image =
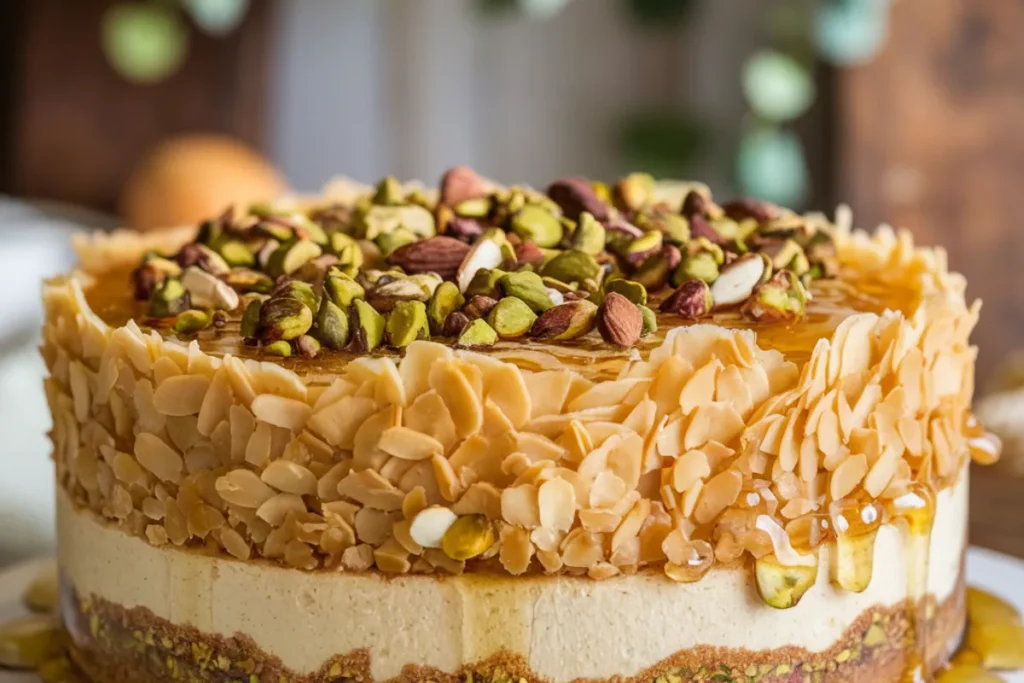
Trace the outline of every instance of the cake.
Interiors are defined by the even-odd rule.
[[[895,681],[926,678],[946,663],[963,635],[968,463],[994,461],[999,448],[970,415],[976,349],[967,341],[980,313],[941,250],[916,247],[906,232],[852,230],[848,210],[832,221],[747,198],[719,205],[705,186],[632,175],[610,184],[565,177],[546,188],[501,187],[460,166],[445,174],[437,191],[387,178],[375,187],[335,182],[320,196],[229,210],[193,229],[81,237],[78,269],[44,284],[46,390],[54,421],[62,618],[75,664],[96,682],[246,681],[266,683],[403,681]]]

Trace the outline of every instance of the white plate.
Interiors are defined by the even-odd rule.
[[[1002,554],[979,548],[970,548],[967,559],[967,580],[969,584],[990,591],[1015,604],[1018,609],[1024,611],[1024,562]],[[5,572],[0,572],[0,622],[21,612],[20,598],[28,582],[49,559],[19,565]],[[31,675],[0,672],[0,683],[38,683],[38,679]],[[1024,673],[1002,675],[1008,683],[1024,683]]]

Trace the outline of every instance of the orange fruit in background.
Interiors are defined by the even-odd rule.
[[[245,144],[227,136],[192,134],[166,140],[153,149],[132,172],[121,191],[120,210],[127,227],[143,230],[192,224],[219,214],[230,204],[245,206],[253,202],[274,199],[288,188],[282,176],[265,157]]]

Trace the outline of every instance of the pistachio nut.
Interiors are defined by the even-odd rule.
[[[322,254],[322,247],[311,240],[305,239],[297,239],[282,244],[271,254],[266,267],[267,273],[273,277],[278,277],[292,274],[306,263]]]
[[[719,264],[711,251],[697,251],[697,252],[683,255],[682,260],[672,276],[673,283],[680,283],[695,279],[699,279],[709,283],[713,283],[719,274]]]
[[[271,298],[285,297],[297,300],[304,304],[312,313],[318,310],[318,301],[312,285],[310,283],[297,280],[284,280],[275,287],[271,294]]]
[[[578,221],[581,213],[585,211],[590,213],[598,220],[603,222],[610,217],[610,206],[598,197],[593,185],[587,179],[572,177],[559,179],[551,183],[547,189],[547,195],[561,210],[563,214],[573,220]]]
[[[378,235],[373,241],[378,247],[385,258],[397,249],[401,247],[412,243],[418,240],[417,236],[407,229],[401,227],[391,232]]]
[[[512,217],[510,229],[524,240],[529,240],[541,247],[554,247],[561,241],[563,234],[563,228],[558,218],[544,207],[533,204],[528,204]]]
[[[341,232],[333,232],[329,235],[328,246],[330,251],[340,257],[341,253],[346,247],[357,246],[357,240],[348,234]]]
[[[295,227],[295,235],[300,239],[308,239],[322,246],[329,246],[329,236],[319,224],[307,217],[301,214],[293,214],[287,218]]]
[[[546,258],[545,252],[532,241],[527,240],[515,245],[514,250],[515,262],[517,266],[526,266],[539,267],[545,262]]]
[[[648,298],[647,291],[643,285],[635,281],[618,278],[612,278],[605,281],[603,289],[605,294],[609,292],[616,292],[624,296],[632,302],[638,305],[646,304]]]
[[[292,348],[288,341],[281,340],[277,340],[263,346],[262,349],[267,354],[287,358],[292,355]]]
[[[172,317],[190,308],[191,303],[190,294],[179,279],[168,277],[154,289],[149,299],[148,310],[149,315],[158,318]]]
[[[650,229],[662,232],[666,241],[681,245],[686,244],[690,238],[690,230],[689,221],[684,217],[677,214],[666,212],[658,212],[649,218],[647,223]]]
[[[654,177],[646,173],[632,173],[618,181],[614,187],[612,195],[616,205],[623,210],[636,211],[648,205],[653,201],[655,184]]]
[[[548,291],[542,279],[538,274],[528,271],[521,271],[505,275],[498,282],[499,288],[506,297],[515,297],[521,300],[532,310],[539,313],[551,308],[554,304]]]
[[[715,244],[722,246],[728,245],[732,238],[718,231],[718,226],[710,220],[699,215],[693,215],[688,218],[691,238],[703,238]]]
[[[709,314],[713,306],[713,300],[710,287],[706,282],[700,279],[692,279],[683,283],[667,298],[661,304],[660,308],[662,312],[676,314],[688,319],[696,319]]]
[[[530,330],[536,320],[537,316],[526,303],[515,297],[504,297],[490,311],[487,316],[487,321],[501,339],[515,339],[526,335]]]
[[[461,292],[469,293],[469,289],[474,283],[481,272],[497,270],[503,263],[506,258],[502,248],[507,242],[502,235],[501,240],[492,238],[491,233],[486,232],[470,247],[461,246],[463,250],[455,271],[455,279]],[[444,276],[446,274],[436,269],[432,269]]]
[[[381,235],[392,233],[401,227],[422,239],[433,237],[436,233],[434,216],[429,210],[421,206],[411,204],[402,206],[372,206],[363,217],[366,239],[373,240]]]
[[[792,271],[784,270],[778,272],[768,281],[758,286],[751,297],[745,301],[742,310],[743,314],[754,320],[772,322],[796,319],[804,314],[809,295],[797,276]]]
[[[492,269],[482,269],[478,270],[464,291],[466,296],[480,295],[491,296],[500,296],[499,284],[500,280],[508,274],[506,271],[496,268]]]
[[[435,334],[441,334],[448,316],[454,311],[459,309],[466,301],[456,284],[447,280],[438,285],[427,304],[427,315],[431,332]]]
[[[254,227],[252,233],[254,236],[267,238],[280,243],[288,242],[295,238],[295,229],[290,225],[277,223],[270,220],[263,220]]]
[[[350,342],[350,324],[349,317],[342,308],[338,306],[328,298],[323,297],[316,319],[316,332],[322,345],[333,350],[341,350]]]
[[[672,245],[666,245],[662,250],[648,257],[638,269],[632,274],[632,279],[641,284],[649,291],[656,291],[667,284],[673,270],[673,260],[677,263],[682,259],[678,248]]]
[[[457,339],[456,345],[463,347],[472,347],[491,346],[497,342],[498,336],[495,330],[483,319],[479,318],[467,324]]]
[[[387,176],[380,181],[371,200],[373,204],[383,206],[394,206],[401,205],[404,200],[404,194],[402,186],[399,180],[393,176]]]
[[[484,230],[482,222],[478,219],[455,216],[443,223],[446,227],[445,232],[447,235],[463,241],[470,242],[481,236]],[[439,205],[438,211],[444,210],[443,205]],[[442,225],[439,219],[438,224]]]
[[[419,339],[430,339],[429,326],[425,304],[420,301],[399,301],[395,305],[387,319],[386,327],[389,343],[392,347],[403,348]]]
[[[663,233],[659,231],[650,231],[642,236],[631,241],[622,252],[622,255],[626,260],[635,265],[639,265],[651,255],[659,251],[661,248],[663,240]]]
[[[556,341],[571,340],[585,335],[591,331],[595,325],[598,306],[592,302],[584,299],[567,302],[549,309],[540,315],[533,325],[530,331],[531,336],[541,339],[550,339]]]
[[[485,515],[475,514],[461,517],[448,527],[442,538],[441,547],[444,553],[453,560],[464,561],[480,555],[487,551],[495,542],[495,535],[491,524]]]
[[[204,329],[211,323],[211,316],[203,310],[191,309],[182,312],[176,318],[173,328],[176,333],[184,335],[190,335],[195,334]]]
[[[489,215],[491,208],[491,198],[484,196],[463,200],[454,206],[454,212],[457,216],[473,218],[485,218]]]
[[[459,337],[470,323],[471,319],[464,312],[456,310],[449,314],[442,327],[440,334],[445,337]]]
[[[252,299],[246,306],[240,324],[240,335],[245,339],[251,339],[256,337],[259,324],[260,312],[263,302],[259,299]]]
[[[639,305],[638,307],[642,316],[642,321],[641,338],[656,332],[658,328],[657,317],[654,311],[645,305]]]
[[[224,276],[224,282],[234,289],[242,293],[268,293],[274,288],[274,281],[268,276],[258,271],[247,268],[240,268],[233,268],[229,273]]]
[[[149,299],[155,289],[160,284],[169,277],[179,277],[182,269],[176,262],[150,253],[141,266],[132,271],[132,276],[134,287],[134,298],[138,301],[143,301]]]
[[[256,261],[260,269],[266,271],[269,265],[271,258],[280,246],[281,242],[274,239],[267,239],[262,245],[256,253]]]
[[[232,267],[252,267],[255,263],[255,255],[247,244],[239,240],[222,240],[217,247],[217,251],[226,263]]]
[[[352,331],[352,342],[355,352],[367,353],[377,348],[383,340],[385,329],[385,318],[368,303],[360,298],[353,301],[351,312],[350,327]]]
[[[422,287],[415,282],[403,278],[390,281],[376,286],[369,292],[368,299],[378,311],[389,312],[401,301],[413,301],[426,302],[429,298],[429,294],[424,291]]]
[[[444,280],[435,273],[420,273],[411,275],[404,279],[419,286],[424,295],[429,298]]]
[[[321,349],[321,343],[313,336],[307,334],[301,336],[294,341],[295,350],[304,358],[311,359],[316,358]]]
[[[576,249],[570,249],[560,253],[546,263],[540,270],[540,274],[567,283],[581,283],[587,280],[600,280],[602,271],[601,267],[591,255]]]
[[[746,219],[752,219],[758,224],[766,223],[778,216],[780,212],[779,207],[769,202],[743,197],[721,205],[725,215],[736,221],[742,221]]]
[[[755,560],[755,577],[759,594],[767,604],[778,609],[787,609],[795,606],[816,580],[818,567],[816,563],[808,566],[800,565],[789,566],[781,564],[773,554]]]
[[[576,229],[572,237],[572,247],[582,252],[592,255],[600,254],[605,249],[606,231],[603,225],[595,219],[593,215],[588,212],[583,212],[580,216]]]
[[[683,216],[688,218],[697,217],[709,217],[715,214],[719,214],[714,205],[706,188],[693,188],[685,195],[680,212]]]
[[[357,299],[364,299],[366,295],[364,287],[357,282],[350,276],[337,269],[329,269],[323,285],[325,296],[341,309],[347,309],[352,302]]]
[[[197,243],[183,245],[176,257],[176,261],[183,270],[192,267],[197,267],[215,276],[226,274],[231,268],[222,257],[206,245]]]
[[[482,295],[473,295],[462,308],[462,312],[469,317],[469,319],[485,318],[498,303],[498,299]]]
[[[264,343],[280,340],[289,341],[306,333],[312,327],[312,312],[310,308],[298,299],[287,297],[275,297],[267,300],[261,305],[258,328],[258,335]]]

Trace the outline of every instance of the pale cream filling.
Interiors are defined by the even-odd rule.
[[[829,648],[864,610],[876,605],[895,606],[908,596],[908,558],[905,526],[883,526],[877,538],[872,582],[860,595],[834,587],[830,580],[831,553],[824,547],[817,581],[794,609],[776,611],[759,599],[750,570],[715,569],[695,584],[679,584],[653,572],[601,581],[568,577],[416,576],[385,578],[378,574],[308,573],[259,563],[207,557],[171,548],[158,548],[99,522],[90,512],[76,511],[63,491],[58,494],[59,559],[62,569],[82,595],[94,595],[127,607],[142,606],[175,624],[189,624],[208,634],[244,634],[299,674],[318,670],[329,658],[363,648],[369,649],[374,679],[396,677],[407,664],[430,666],[450,673],[504,649],[524,656],[535,673],[552,681],[634,675],[681,650],[706,645],[762,650],[797,645],[816,652]],[[966,538],[968,484],[966,472],[955,486],[939,493],[926,591],[942,601],[957,585]]]

